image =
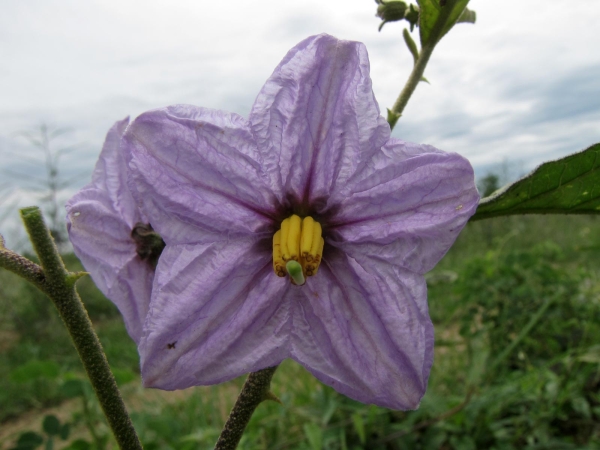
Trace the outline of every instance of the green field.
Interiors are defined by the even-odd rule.
[[[322,385],[298,364],[286,360],[274,375],[273,391],[284,403],[266,402],[259,407],[239,447],[246,449],[586,449],[600,448],[600,270],[600,222],[593,216],[532,216],[493,219],[469,224],[449,253],[428,277],[430,312],[436,328],[436,354],[428,391],[418,411],[397,412],[357,403]],[[87,385],[77,356],[49,300],[11,274],[0,269],[0,446],[7,449],[17,448],[16,441],[25,432],[36,432],[28,435],[35,448],[116,449]],[[217,386],[170,393],[143,390],[139,386],[138,357],[115,308],[97,291],[88,277],[77,284],[124,394],[145,449],[211,449],[243,379]],[[73,270],[79,262],[71,255],[64,257]],[[52,425],[58,417],[61,430]]]

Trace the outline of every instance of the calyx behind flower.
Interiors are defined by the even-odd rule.
[[[166,245],[160,235],[154,231],[151,225],[140,222],[136,223],[131,232],[131,236],[136,244],[136,252],[141,259],[148,262],[152,269],[156,269],[158,259]]]
[[[281,228],[273,235],[273,267],[276,274],[280,277],[285,277],[289,272],[286,266],[289,261],[297,261],[302,268],[303,277],[314,276],[317,272],[321,261],[324,244],[321,225],[309,216],[302,219],[297,215],[294,214],[281,223]],[[304,284],[295,282],[295,277],[292,277],[292,281],[296,284]]]

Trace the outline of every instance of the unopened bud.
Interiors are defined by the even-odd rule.
[[[377,16],[387,22],[394,21],[398,21],[403,19],[407,8],[407,4],[405,2],[397,0],[391,0],[384,3],[380,3],[377,9]]]

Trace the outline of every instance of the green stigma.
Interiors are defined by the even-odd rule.
[[[286,269],[291,278],[296,285],[303,285],[305,282],[305,278],[303,272],[302,267],[300,263],[294,260],[289,260],[286,264]]]

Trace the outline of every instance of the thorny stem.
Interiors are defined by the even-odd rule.
[[[256,408],[262,401],[270,399],[276,399],[270,392],[270,383],[277,366],[261,370],[256,372],[250,373],[230,414],[218,440],[215,446],[215,450],[232,450],[236,448],[251,417]]]
[[[410,75],[398,98],[391,109],[392,113],[394,113],[395,117],[389,117],[388,121],[392,130],[397,122],[408,102],[422,78],[426,67],[435,47],[442,36],[444,27],[454,7],[454,2],[449,2],[442,9],[435,24],[430,33],[428,41],[424,43]]]
[[[23,258],[16,258],[2,246],[0,250],[0,265],[16,273],[34,284],[52,300],[69,332],[75,347],[79,355],[105,415],[121,450],[141,450],[142,446],[129,417],[104,353],[87,313],[74,286],[76,280],[84,274],[80,273],[68,273],[38,207],[29,207],[21,210],[21,214],[35,251],[40,261],[43,273],[39,267]]]

